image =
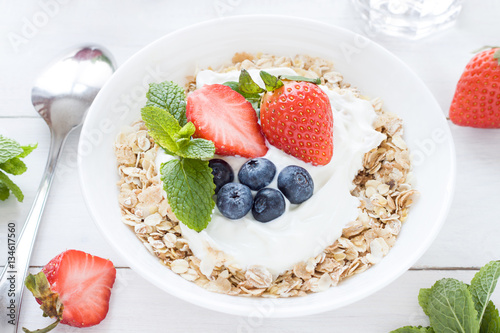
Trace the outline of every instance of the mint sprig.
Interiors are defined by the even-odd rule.
[[[0,135],[0,200],[4,201],[9,198],[11,193],[16,197],[19,202],[23,202],[24,196],[21,190],[6,174],[16,175],[20,175],[27,171],[27,165],[20,159],[26,157],[38,146],[36,145],[22,146],[16,141]]]
[[[215,186],[213,179],[212,171],[207,161],[183,158],[184,159],[175,159],[162,164],[161,169],[161,176],[168,199],[170,205],[177,218],[190,228],[199,232],[206,228],[211,219],[212,212],[215,206],[215,202],[212,198],[215,190]]]
[[[172,82],[163,82],[159,84],[151,84],[147,95],[148,101],[146,105],[141,111],[141,116],[147,127],[150,135],[167,153],[177,158],[162,164],[160,171],[164,189],[167,194],[167,199],[176,217],[188,227],[199,232],[208,226],[215,204],[212,198],[215,190],[212,172],[207,160],[213,157],[215,153],[215,147],[213,141],[192,137],[197,129],[192,122],[187,122],[185,111],[186,105],[186,97],[182,88]]]
[[[490,300],[492,294],[500,277],[500,261],[491,261],[477,272],[469,286],[455,279],[443,279],[438,281],[430,288],[421,289],[418,298],[419,303],[424,311],[425,314],[429,316],[431,327],[416,327],[406,326],[393,331],[390,333],[434,332],[438,333],[445,332],[480,333],[500,333],[500,319],[498,311]]]

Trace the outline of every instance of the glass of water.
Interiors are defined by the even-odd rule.
[[[437,31],[447,28],[454,24],[462,8],[462,0],[352,0],[357,10],[368,23],[370,28],[375,32],[381,32],[389,35],[417,39],[427,36]]]

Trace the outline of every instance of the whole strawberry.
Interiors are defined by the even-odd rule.
[[[310,82],[283,81],[283,85],[275,90],[266,92],[262,99],[260,115],[262,130],[270,144],[303,161],[317,165],[325,165],[330,162],[333,154],[333,116],[329,98],[318,85]]]
[[[470,60],[458,82],[454,97],[451,105],[449,115],[452,122],[458,125],[480,128],[500,128],[500,48],[493,48],[479,53]]]

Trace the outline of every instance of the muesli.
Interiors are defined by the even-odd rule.
[[[334,131],[332,162],[314,161],[300,154],[293,156],[293,147],[289,147],[287,161],[291,159],[311,173],[317,189],[304,203],[294,204],[287,193],[284,207],[277,213],[271,211],[271,221],[254,220],[269,218],[246,210],[245,217],[230,215],[229,218],[216,207],[211,216],[212,221],[200,227],[179,222],[165,190],[172,191],[173,181],[163,183],[161,173],[166,172],[160,162],[174,160],[152,137],[143,119],[117,135],[115,150],[119,172],[119,203],[122,211],[122,221],[129,226],[150,252],[175,273],[211,291],[238,296],[289,297],[322,291],[355,274],[363,272],[385,256],[394,244],[408,213],[415,191],[409,183],[411,170],[409,152],[403,137],[403,121],[393,114],[383,110],[380,98],[368,100],[357,89],[345,82],[341,74],[335,71],[332,63],[323,59],[299,55],[292,58],[272,55],[239,53],[233,57],[232,64],[215,70],[202,71],[187,80],[190,82],[184,87],[192,102],[205,96],[191,95],[196,90],[219,82],[242,72],[253,73],[252,78],[261,70],[288,83],[315,81],[330,98],[335,113],[333,117]],[[339,173],[334,164],[342,165],[344,160],[335,158],[338,151],[354,161],[358,158],[360,164],[352,178],[345,181],[356,204],[354,212],[346,207],[335,208],[336,202],[326,202],[325,195],[318,195],[323,190],[335,198],[337,185],[329,184],[328,173]],[[370,136],[375,145],[358,157],[349,148],[342,152],[344,141],[336,141],[335,136],[350,138],[348,131],[356,115],[349,114],[349,105],[369,108],[374,115],[369,128],[360,128],[357,135]],[[305,209],[310,216],[330,216],[330,211],[336,219],[350,219],[335,228],[341,228],[334,240],[327,237],[310,240],[324,228],[330,228],[319,221],[315,230],[315,222],[300,224]],[[283,197],[276,188],[276,179],[283,169],[275,158],[294,139],[285,140],[278,135],[276,140],[284,142],[279,150],[277,142],[270,144],[271,135],[266,136],[267,156],[281,171],[274,171],[272,183],[266,182],[267,195]],[[203,137],[202,120],[196,108],[188,106],[188,117],[196,127],[196,137]],[[259,111],[264,135],[273,130],[262,123],[264,109],[253,103],[260,100],[257,95],[238,91]],[[249,160],[247,158],[214,156],[228,162],[234,169]],[[312,146],[312,156],[328,158],[328,147],[323,147],[320,141],[316,152]],[[251,155],[263,147],[258,145],[244,145],[248,151],[238,151],[235,155]],[[249,225],[268,229],[255,229],[266,235],[269,232],[269,240],[260,234],[248,236]],[[248,241],[248,248],[231,252],[237,242]],[[183,130],[189,130],[188,120],[176,115]],[[149,99],[152,106],[162,105],[150,91]],[[262,265],[248,264],[268,254]],[[291,253],[292,246],[307,253]],[[237,91],[237,81],[226,85]],[[226,155],[232,155],[228,145],[224,146]],[[280,225],[280,232],[272,229],[274,225]],[[263,105],[267,100],[259,91]],[[339,127],[345,117],[345,129]],[[316,155],[323,148],[326,153]],[[208,228],[200,232],[192,229]],[[175,115],[175,106],[169,111]],[[329,236],[336,235],[334,228]],[[230,179],[230,184],[240,184]],[[293,70],[292,76],[285,69]]]

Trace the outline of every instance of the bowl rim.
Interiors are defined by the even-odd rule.
[[[456,175],[456,159],[455,146],[449,125],[443,112],[439,116],[444,120],[443,127],[448,138],[450,167],[446,184],[447,194],[439,212],[434,219],[435,223],[429,231],[430,235],[423,240],[420,247],[409,256],[405,262],[394,268],[391,277],[383,280],[376,281],[369,292],[358,292],[353,294],[349,300],[342,304],[310,303],[306,306],[289,306],[285,308],[276,307],[272,313],[266,314],[267,318],[283,318],[310,315],[336,309],[356,302],[371,295],[392,283],[413,266],[427,250],[436,238],[443,225],[450,210],[454,195]],[[223,22],[247,20],[274,20],[293,21],[298,24],[306,24],[333,31],[338,31],[349,34],[356,38],[362,38],[401,66],[405,67],[407,71],[421,86],[427,92],[438,109],[442,111],[434,96],[425,84],[408,65],[385,48],[367,37],[342,27],[312,19],[286,15],[257,14],[253,15],[236,15],[222,18],[218,18],[202,21],[173,31],[144,46],[126,60],[106,83],[96,97],[94,101],[99,99],[103,92],[117,74],[137,57],[176,35]],[[125,256],[121,256],[130,266],[134,271],[157,287],[183,300],[207,309],[235,315],[248,315],[250,306],[254,307],[254,305],[242,304],[236,306],[232,304],[212,301],[197,295],[193,298],[187,297],[182,288],[159,286],[160,279],[150,274],[143,274],[133,260]],[[83,137],[88,130],[88,122],[84,122],[80,136],[78,147],[77,161],[80,183],[84,200],[92,219],[106,239],[120,255],[119,246],[115,240],[109,236],[98,222],[99,218],[90,202],[91,193],[86,185],[83,165],[83,156],[80,152],[82,148]],[[89,115],[94,110],[93,103],[88,112]],[[263,300],[270,300],[267,298],[258,297],[252,299]]]

